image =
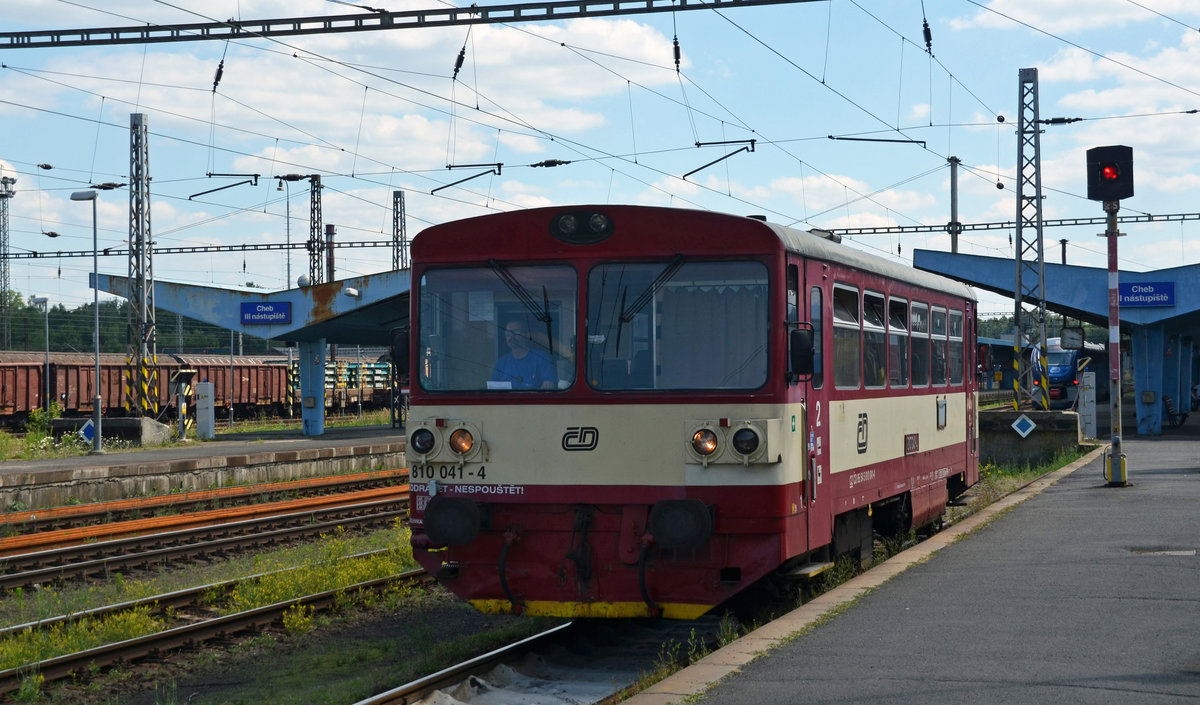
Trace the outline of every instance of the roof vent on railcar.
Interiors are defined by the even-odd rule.
[[[767,222],[767,216],[760,214],[751,214],[746,217],[764,222]]]
[[[841,243],[842,239],[840,235],[829,230],[814,228],[807,231],[813,235],[828,240],[835,243]]]

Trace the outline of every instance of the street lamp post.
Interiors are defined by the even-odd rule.
[[[285,287],[290,288],[293,284],[291,277],[290,250],[290,180],[286,183],[281,177],[278,181],[277,190],[286,190],[285,205],[285,236],[286,240],[285,257],[286,264],[285,271]]]
[[[93,239],[93,277],[94,301],[94,334],[93,338],[95,362],[95,395],[93,399],[93,446],[88,455],[96,455],[106,453],[102,448],[101,409],[102,400],[100,392],[101,379],[100,374],[100,349],[98,295],[98,239],[96,206],[97,198],[97,191],[90,189],[71,193],[71,201],[92,201]]]
[[[50,387],[49,378],[50,374],[49,355],[49,335],[48,314],[49,308],[47,296],[35,296],[30,297],[30,302],[43,308],[45,320],[45,354],[44,377],[44,389],[43,406],[48,414],[50,410]]]

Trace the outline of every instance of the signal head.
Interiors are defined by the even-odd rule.
[[[1087,150],[1087,173],[1088,199],[1100,201],[1116,201],[1134,196],[1133,165],[1132,148],[1127,146],[1115,145],[1094,148]]]

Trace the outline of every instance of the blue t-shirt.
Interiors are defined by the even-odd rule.
[[[530,350],[525,357],[518,359],[511,354],[506,354],[497,360],[491,379],[498,382],[510,382],[514,389],[533,389],[541,388],[545,382],[549,382],[554,386],[557,382],[557,376],[548,357],[538,351]]]

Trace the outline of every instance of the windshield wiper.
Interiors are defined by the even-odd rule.
[[[622,304],[621,323],[629,323],[653,298],[657,293],[678,271],[684,263],[684,256],[680,254],[675,257],[639,295],[627,308]]]
[[[552,335],[552,317],[549,310],[548,293],[546,286],[542,284],[542,297],[543,301],[540,306],[533,296],[517,278],[512,274],[510,270],[495,259],[489,259],[488,264],[501,280],[534,318],[544,323],[546,327],[547,342],[550,355],[554,357],[554,339]]]

